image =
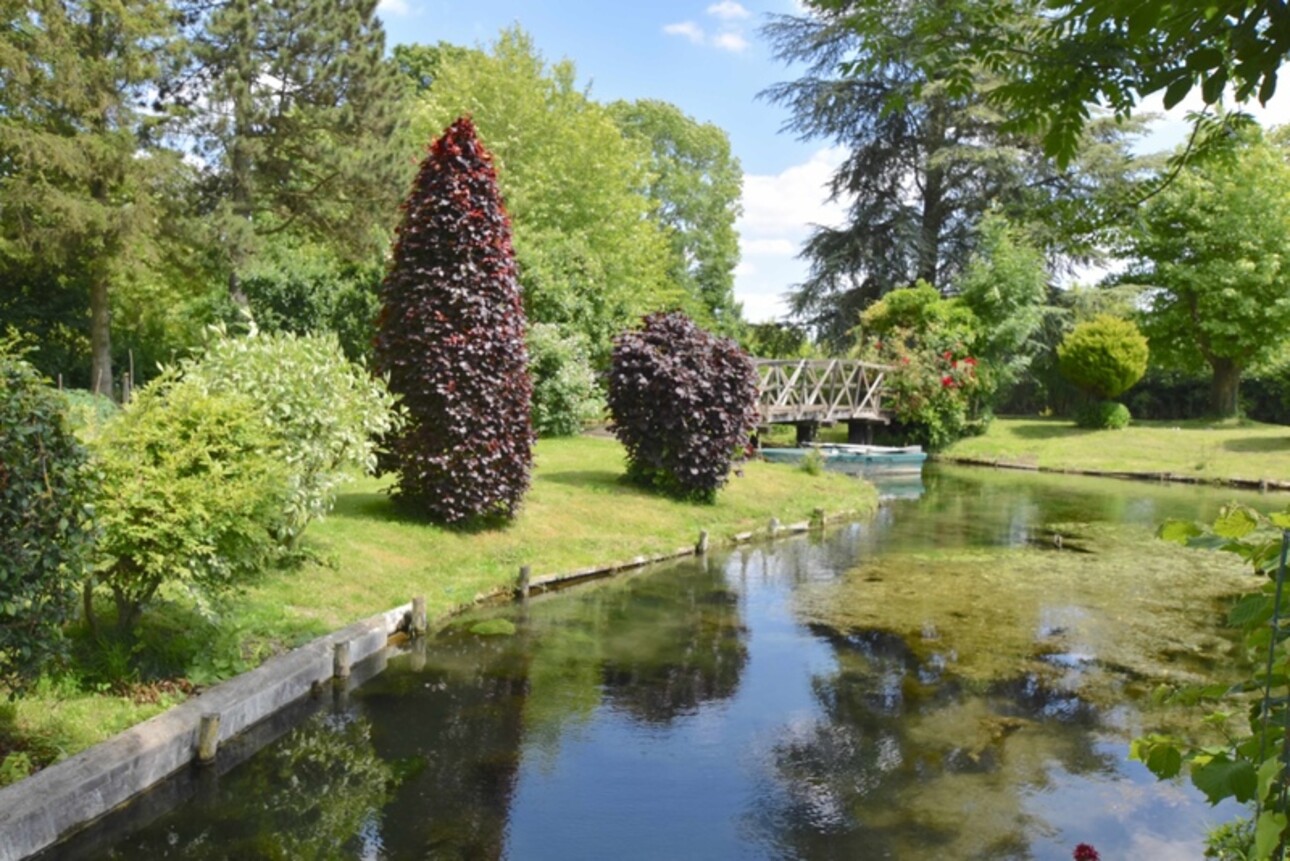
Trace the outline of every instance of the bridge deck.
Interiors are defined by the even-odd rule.
[[[891,416],[882,409],[883,383],[889,367],[855,360],[832,359],[826,360],[778,360],[754,359],[759,379],[758,403],[762,424],[816,422],[822,423],[863,420],[887,423]]]

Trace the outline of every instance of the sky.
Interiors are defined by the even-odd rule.
[[[377,10],[386,28],[388,44],[446,42],[487,48],[504,28],[517,24],[530,34],[547,61],[572,60],[580,83],[599,102],[648,98],[670,101],[695,119],[724,128],[744,171],[743,213],[738,223],[742,259],[735,273],[735,292],[747,320],[757,322],[785,317],[784,294],[805,277],[807,265],[796,256],[813,225],[841,224],[844,207],[828,201],[825,185],[843,154],[827,140],[801,141],[783,129],[788,111],[757,97],[767,87],[796,77],[796,70],[776,60],[760,29],[772,16],[799,12],[797,0],[657,0],[631,4],[620,0],[381,0]],[[1183,111],[1200,106],[1186,102],[1160,121],[1144,149],[1159,150],[1178,145],[1186,133]],[[1265,124],[1290,121],[1290,96],[1284,93],[1266,110],[1254,111]]]

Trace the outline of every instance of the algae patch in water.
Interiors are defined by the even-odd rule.
[[[516,624],[504,618],[495,618],[477,622],[469,628],[469,632],[478,636],[513,636],[517,630]]]
[[[1000,682],[1030,671],[1065,677],[1083,676],[1082,682],[1095,689],[1098,673],[1107,671],[1134,684],[1212,680],[1215,669],[1235,661],[1237,648],[1218,628],[1228,600],[1253,584],[1233,557],[1181,548],[1152,538],[1142,528],[1109,524],[1049,524],[1054,533],[1070,536],[1083,553],[1035,543],[1021,546],[890,553],[866,562],[836,579],[806,583],[795,593],[796,610],[804,621],[840,632],[885,631],[902,639],[921,662],[963,679],[981,683]]]

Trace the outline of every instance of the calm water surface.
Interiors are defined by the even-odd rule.
[[[607,581],[462,620],[341,701],[326,708],[181,807],[107,849],[84,844],[67,851],[78,857],[133,858],[555,859],[1069,859],[1077,842],[1093,843],[1105,858],[1200,858],[1206,829],[1240,810],[1210,807],[1183,783],[1160,783],[1126,757],[1128,740],[1145,730],[1190,730],[1194,716],[1150,705],[1159,683],[1223,677],[1235,651],[1218,626],[1224,603],[1246,576],[1224,558],[1165,546],[1150,535],[1164,517],[1209,517],[1233,492],[1065,477],[928,468],[922,498],[893,500],[870,522]],[[1263,508],[1284,506],[1284,499],[1246,497]]]

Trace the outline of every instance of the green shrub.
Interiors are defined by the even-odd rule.
[[[209,392],[198,381],[182,379],[170,371],[140,390],[118,417],[107,425],[92,446],[102,482],[95,506],[101,533],[95,579],[109,588],[116,602],[118,630],[125,635],[134,629],[143,608],[164,584],[173,584],[211,595],[228,590],[255,574],[272,554],[287,495],[289,469],[277,453],[277,441],[252,397],[234,392]],[[98,625],[90,604],[87,620],[97,632]]]
[[[540,437],[570,436],[578,433],[585,423],[595,421],[604,415],[605,401],[598,387],[584,338],[576,333],[564,335],[555,324],[537,323],[530,327],[528,334],[529,366],[533,381],[532,425]]]
[[[1079,408],[1076,415],[1076,422],[1079,427],[1098,430],[1116,430],[1126,428],[1131,423],[1131,414],[1128,408],[1124,405],[1114,401],[1094,401]]]
[[[82,441],[95,437],[104,424],[119,412],[119,407],[111,398],[82,389],[63,389],[61,394],[66,404],[69,427],[73,430]]]
[[[1148,345],[1146,339],[1131,321],[1107,315],[1099,315],[1092,320],[1078,325],[1066,337],[1058,348],[1059,369],[1063,376],[1088,395],[1101,400],[1109,400],[1117,397],[1141,379],[1146,370],[1148,358]]]
[[[394,427],[393,399],[384,383],[345,358],[334,333],[297,336],[289,333],[265,334],[253,331],[245,337],[231,337],[220,330],[201,356],[182,363],[183,377],[213,393],[242,394],[254,404],[273,440],[277,456],[287,466],[289,490],[278,529],[282,544],[292,545],[312,520],[324,516],[333,506],[338,486],[351,479],[355,471],[375,471],[375,439]]]
[[[821,476],[825,471],[825,460],[823,455],[818,448],[810,448],[805,453],[799,466],[802,471],[811,476]]]
[[[890,367],[885,377],[883,409],[892,413],[902,437],[899,442],[903,444],[920,444],[932,451],[938,451],[964,436],[982,431],[985,420],[973,418],[974,401],[983,389],[988,389],[989,369],[974,357],[929,346],[903,329],[894,329],[881,341],[872,342],[862,353],[865,358]]]
[[[64,647],[60,629],[71,613],[92,537],[90,501],[92,488],[84,450],[67,425],[66,403],[8,343],[0,341],[0,685],[15,691],[33,678],[47,661],[59,655]]]

